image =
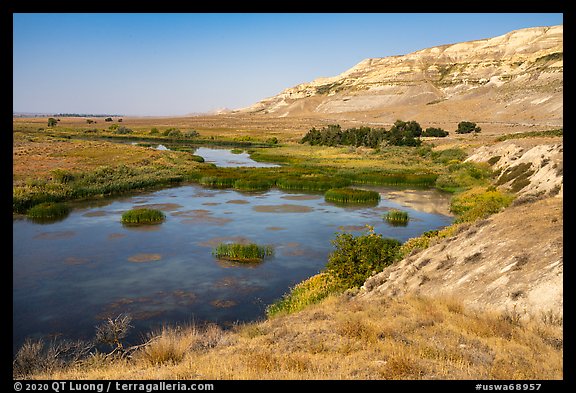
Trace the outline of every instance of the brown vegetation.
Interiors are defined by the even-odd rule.
[[[149,345],[135,352],[131,359],[78,363],[69,369],[46,375],[34,375],[37,378],[74,379],[562,379],[562,330],[559,324],[538,319],[521,322],[509,314],[470,310],[453,298],[430,298],[410,296],[367,301],[345,295],[331,297],[298,313],[277,317],[261,322],[241,325],[227,332],[211,325],[203,329],[196,327],[174,329],[164,328]]]

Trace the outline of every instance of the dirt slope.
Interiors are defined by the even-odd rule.
[[[492,146],[479,148],[468,160],[489,161],[501,172],[495,183],[505,189],[515,189],[518,196],[513,204],[499,213],[472,224],[463,224],[455,236],[441,240],[431,247],[408,257],[367,280],[359,297],[374,298],[409,294],[440,295],[455,296],[469,306],[511,312],[518,317],[541,316],[545,313],[551,317],[563,318],[563,206],[562,143],[539,145],[528,148],[520,146],[517,142],[503,142]]]

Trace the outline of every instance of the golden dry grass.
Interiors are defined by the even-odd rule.
[[[215,327],[204,329],[191,327],[181,330],[163,330],[156,341],[128,360],[77,365],[68,370],[34,377],[65,379],[395,379],[562,379],[562,327],[536,319],[521,324],[496,313],[466,310],[458,300],[445,298],[437,299],[410,296],[369,302],[345,295],[331,297],[300,312],[240,326],[230,331],[222,331]]]

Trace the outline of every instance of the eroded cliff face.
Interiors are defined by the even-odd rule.
[[[318,79],[289,88],[277,95],[263,100],[249,107],[236,111],[240,113],[264,113],[276,116],[304,116],[317,115],[337,118],[360,119],[367,118],[373,121],[393,122],[398,118],[432,122],[469,120],[484,122],[505,122],[558,125],[562,124],[563,96],[563,25],[518,30],[493,38],[434,47],[421,50],[402,56],[366,59],[338,76]]]
[[[438,241],[427,249],[414,253],[401,261],[386,268],[366,281],[359,297],[372,298],[398,296],[405,294],[420,294],[434,297],[439,295],[457,298],[470,307],[509,312],[519,317],[542,318],[563,318],[563,142],[524,147],[519,141],[505,141],[492,146],[478,148],[467,160],[487,162],[500,173],[494,181],[498,188],[516,193],[517,197],[511,206],[483,220],[461,226],[455,235]]]

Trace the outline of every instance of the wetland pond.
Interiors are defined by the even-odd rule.
[[[194,184],[94,202],[74,203],[68,216],[57,222],[42,224],[23,218],[13,219],[13,352],[21,346],[26,337],[38,338],[59,335],[65,338],[90,340],[95,336],[95,327],[107,318],[127,313],[133,317],[131,334],[125,343],[138,344],[148,332],[166,325],[212,322],[225,326],[265,317],[265,307],[279,298],[293,286],[324,268],[336,233],[344,231],[360,234],[368,224],[384,236],[404,241],[430,230],[450,225],[453,219],[448,213],[449,196],[435,190],[365,187],[380,192],[383,197],[377,206],[341,206],[325,202],[322,194],[290,193],[275,189],[256,193],[210,189]],[[221,242],[252,242],[273,247],[274,255],[257,264],[242,264],[218,260],[212,254],[212,248]],[[132,208],[157,208],[165,213],[166,219],[161,225],[123,226],[120,221],[122,213]],[[410,220],[406,226],[391,226],[382,218],[388,209],[401,209],[408,212]]]

